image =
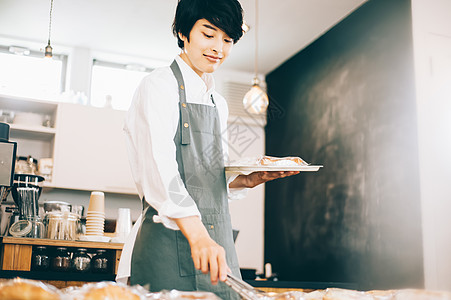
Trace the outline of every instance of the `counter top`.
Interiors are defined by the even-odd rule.
[[[81,248],[90,248],[120,250],[122,250],[123,244],[121,243],[114,243],[108,242],[106,243],[102,242],[80,241],[59,240],[53,239],[43,239],[29,238],[11,237],[0,237],[0,244],[12,244],[27,245],[50,246],[68,247]]]

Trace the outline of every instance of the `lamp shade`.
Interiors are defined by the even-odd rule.
[[[254,84],[251,89],[247,92],[245,96],[244,95],[243,103],[245,110],[251,114],[264,114],[269,104],[268,96],[267,95],[258,84]]]

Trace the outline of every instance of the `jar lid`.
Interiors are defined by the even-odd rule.
[[[99,249],[95,252],[100,253],[104,253],[107,251],[103,249]]]
[[[67,248],[65,247],[58,247],[57,250],[67,251]]]
[[[15,237],[23,237],[27,235],[31,232],[32,226],[32,222],[31,222],[27,220],[20,220],[12,224],[9,230],[10,234]]]
[[[84,248],[78,248],[77,251],[84,252],[86,252],[88,250]]]
[[[44,246],[37,246],[36,249],[44,250],[47,248]]]

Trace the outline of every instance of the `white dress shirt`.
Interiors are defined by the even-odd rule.
[[[179,98],[177,81],[169,66],[156,69],[143,79],[135,92],[131,106],[125,120],[124,130],[126,134],[127,148],[132,172],[137,188],[140,199],[144,197],[148,204],[158,211],[158,215],[154,216],[154,222],[161,223],[166,227],[173,230],[180,230],[173,218],[181,218],[191,216],[201,216],[196,204],[192,201],[193,205],[187,207],[177,205],[177,199],[171,200],[171,195],[190,197],[181,179],[176,158],[176,147],[174,139],[179,123]],[[192,103],[216,106],[218,111],[222,136],[222,145],[225,162],[228,156],[227,131],[228,108],[225,99],[214,90],[215,86],[213,75],[206,73],[201,77],[177,55],[176,60],[183,76],[185,85],[186,101]],[[124,246],[116,280],[130,277],[130,265],[133,246],[141,220],[140,216]],[[245,198],[247,189],[228,189],[229,200]],[[226,174],[227,185],[236,178],[236,174]],[[214,104],[210,98],[213,94]]]

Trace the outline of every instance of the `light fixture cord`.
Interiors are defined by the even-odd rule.
[[[50,14],[49,23],[49,27],[48,42],[50,44],[51,29],[52,19],[53,2],[53,0],[51,0]]]
[[[254,64],[255,74],[255,78],[259,79],[258,78],[258,27],[259,19],[258,4],[258,0],[255,0],[255,59]]]

